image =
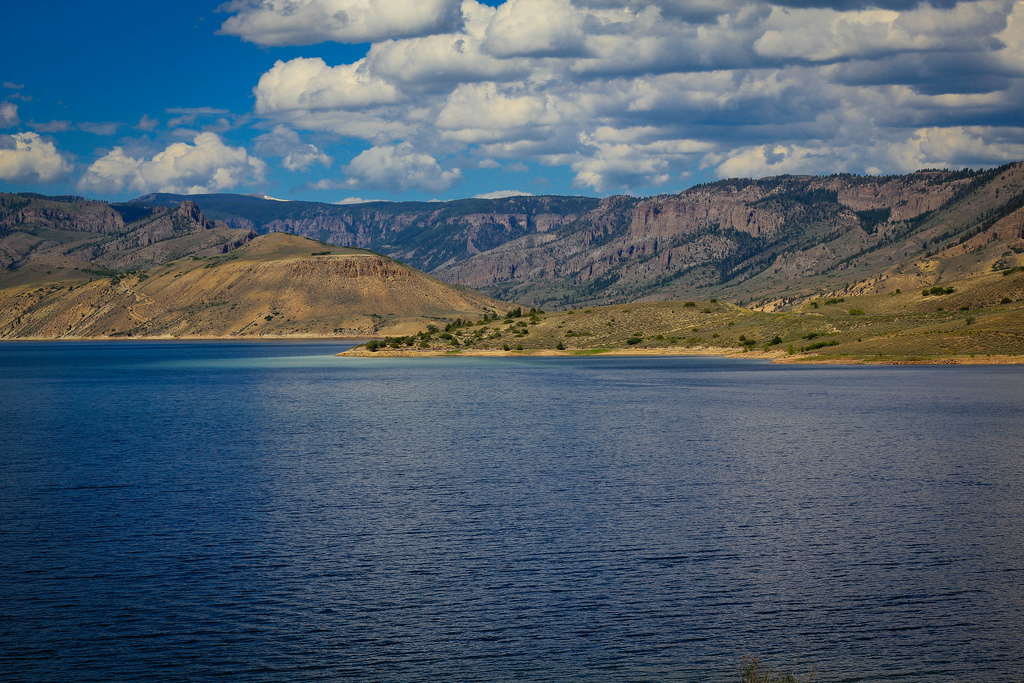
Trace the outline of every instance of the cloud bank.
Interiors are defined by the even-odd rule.
[[[80,191],[113,192],[133,191],[141,193],[158,192],[193,194],[226,191],[244,183],[260,182],[266,170],[266,163],[258,158],[250,156],[244,148],[226,146],[215,133],[204,132],[195,136],[192,144],[182,142],[174,143],[149,159],[132,157],[119,145],[89,166],[78,185]]]
[[[790,0],[774,4],[741,0],[508,0],[495,9],[472,0],[374,3],[360,0],[239,0],[230,4],[222,31],[262,45],[311,45],[325,41],[374,41],[364,58],[345,64],[329,64],[317,54],[279,61],[255,84],[256,114],[289,129],[322,132],[364,141],[371,146],[344,167],[348,185],[394,191],[447,189],[462,178],[456,164],[525,162],[571,169],[576,187],[604,192],[677,184],[701,168],[720,176],[815,172],[905,172],[924,166],[984,165],[1019,157],[1024,138],[1024,0],[982,0],[955,2]]]

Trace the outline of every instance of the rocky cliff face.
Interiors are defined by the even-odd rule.
[[[605,203],[576,221],[568,233],[547,241],[527,237],[435,270],[440,278],[537,305],[620,302],[638,298],[710,295],[754,290],[787,291],[794,282],[818,278],[814,285],[851,278],[856,270],[924,256],[928,246],[952,241],[1024,193],[1024,167],[1018,164],[990,173],[930,171],[897,177],[879,178],[849,176],[797,177],[726,181],[693,188],[678,195],[650,198],[631,205]],[[1011,229],[986,233],[1004,249]]]
[[[184,201],[174,208],[160,207],[144,211],[133,207],[121,208],[127,216],[141,217],[125,225],[122,214],[111,205],[72,198],[68,201],[30,196],[0,195],[0,265],[17,268],[33,260],[44,258],[68,258],[114,268],[131,268],[158,263],[188,255],[203,256],[229,252],[249,242],[256,236],[255,232],[216,224],[205,217],[195,202]]]
[[[0,233],[25,228],[45,228],[57,230],[106,234],[113,233],[123,229],[125,224],[121,215],[106,203],[82,200],[71,202],[52,201],[45,198],[38,198],[7,194],[0,194]]]

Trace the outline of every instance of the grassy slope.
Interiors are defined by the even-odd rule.
[[[497,353],[507,345],[510,353],[668,353],[765,354],[782,359],[811,361],[946,362],[970,358],[1004,362],[1024,362],[1024,269],[1015,269],[1009,276],[998,272],[975,276],[952,283],[953,293],[923,296],[922,290],[844,297],[842,301],[814,300],[796,311],[774,313],[754,311],[723,302],[664,302],[638,303],[550,313],[507,320],[493,320],[453,330],[458,347],[432,334],[427,349],[404,346],[402,351],[387,350],[383,353]],[[629,344],[629,338],[643,337],[639,343]],[[366,349],[355,349],[353,354],[367,353]]]

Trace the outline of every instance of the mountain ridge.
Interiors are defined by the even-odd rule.
[[[982,271],[996,264],[1015,265],[1024,243],[1020,203],[1024,193],[1024,162],[979,171],[930,169],[899,176],[781,176],[758,179],[728,179],[695,186],[680,193],[645,198],[614,196],[601,199],[583,197],[519,196],[495,200],[469,199],[440,203],[373,203],[342,206],[219,195],[190,196],[216,218],[263,233],[282,230],[341,245],[372,248],[452,283],[473,287],[499,299],[552,308],[688,298],[721,298],[755,307],[787,308],[813,297],[874,283],[936,284],[944,278]],[[989,239],[970,260],[955,248],[976,236],[973,230]],[[150,195],[141,199],[162,205],[182,199],[175,195]]]

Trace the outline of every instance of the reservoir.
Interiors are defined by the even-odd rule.
[[[737,681],[743,655],[819,681],[1012,681],[1024,678],[1024,366],[791,366],[737,359],[656,357],[436,358],[337,358],[346,342],[115,342],[0,344],[0,681],[417,681]]]

